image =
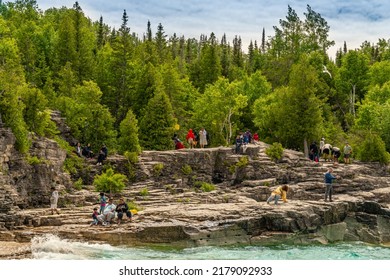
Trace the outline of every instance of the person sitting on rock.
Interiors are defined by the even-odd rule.
[[[90,144],[88,142],[87,146],[84,146],[82,151],[82,155],[87,158],[93,158],[93,152]]]
[[[106,157],[105,151],[104,151],[103,147],[102,147],[99,152],[97,161],[96,165],[102,165],[104,160]]]
[[[130,219],[132,218],[132,214],[129,209],[127,204],[124,200],[124,198],[121,198],[119,203],[116,207],[117,216],[118,220],[118,224],[120,224],[122,221],[123,215],[126,214],[126,216]]]
[[[108,201],[108,203],[104,210],[102,214],[97,217],[98,220],[104,225],[109,225],[112,219],[115,218],[115,214],[116,206],[113,202],[111,198],[109,198]]]
[[[280,198],[286,203],[287,202],[287,198],[288,186],[286,185],[282,185],[284,186],[280,186],[273,191],[270,196],[267,200],[267,204],[268,204],[272,201],[274,201],[274,204],[277,205]]]
[[[96,206],[93,210],[92,217],[93,221],[91,222],[91,226],[94,225],[98,225],[99,222],[98,217],[99,214],[97,210],[97,208]]]

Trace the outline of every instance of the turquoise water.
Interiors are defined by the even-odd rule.
[[[152,260],[156,259],[171,260],[390,260],[390,247],[373,246],[362,243],[343,243],[334,245],[308,246],[288,246],[284,245],[268,247],[260,246],[207,247],[201,247],[182,249],[157,249],[142,247],[130,248],[132,247],[116,247],[105,244],[96,244],[65,240],[53,235],[47,235],[42,237],[33,239],[32,246],[32,255],[34,259],[43,259],[78,260],[82,259],[89,260],[102,260],[106,259],[115,260]]]

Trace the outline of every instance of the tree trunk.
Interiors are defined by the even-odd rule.
[[[308,145],[306,137],[304,139],[304,153],[306,158],[310,157],[309,156],[309,152]]]

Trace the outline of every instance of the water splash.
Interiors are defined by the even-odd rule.
[[[167,247],[151,248],[153,247],[116,247],[106,244],[98,244],[62,239],[54,235],[46,235],[39,237],[35,237],[32,241],[31,249],[33,259],[40,259],[79,260],[102,260],[106,259],[119,260],[131,259],[132,260],[151,260],[155,259],[172,260],[371,260],[390,260],[390,247],[372,246],[362,243],[342,243],[333,245],[305,246],[293,246],[283,245],[266,247],[264,246],[243,246],[221,247],[198,247],[182,249],[175,249]]]

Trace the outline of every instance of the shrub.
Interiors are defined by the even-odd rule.
[[[125,187],[125,183],[127,179],[125,175],[119,173],[115,173],[113,169],[111,168],[110,168],[100,175],[96,176],[94,180],[93,184],[95,187],[96,191],[100,192],[113,193],[118,193],[122,191]]]
[[[80,177],[75,183],[74,181],[74,186],[77,190],[81,190],[82,189],[83,181]]]
[[[144,197],[148,196],[149,194],[149,192],[147,188],[144,188],[139,191],[139,195],[143,196]]]
[[[184,175],[190,175],[193,171],[190,165],[186,164],[184,165],[183,165],[181,169]]]
[[[242,156],[236,164],[236,167],[240,168],[241,167],[245,167],[249,164],[249,160],[248,156]]]
[[[158,163],[153,166],[153,171],[155,175],[156,176],[160,176],[164,167],[164,164],[162,163]]]
[[[204,192],[210,192],[214,190],[215,190],[215,186],[212,184],[205,182],[204,182],[199,181],[195,182],[194,186]]]
[[[369,133],[364,139],[360,146],[359,145],[357,156],[361,161],[370,162],[378,162],[382,164],[386,164],[389,163],[390,157],[389,153],[386,150],[385,144],[381,137],[375,134]]]
[[[42,161],[36,156],[27,156],[26,161],[27,159],[27,162],[31,165],[36,165],[42,163]]]
[[[283,148],[281,144],[277,142],[275,142],[265,150],[265,152],[271,159],[275,161],[279,161],[282,158],[283,154]]]

